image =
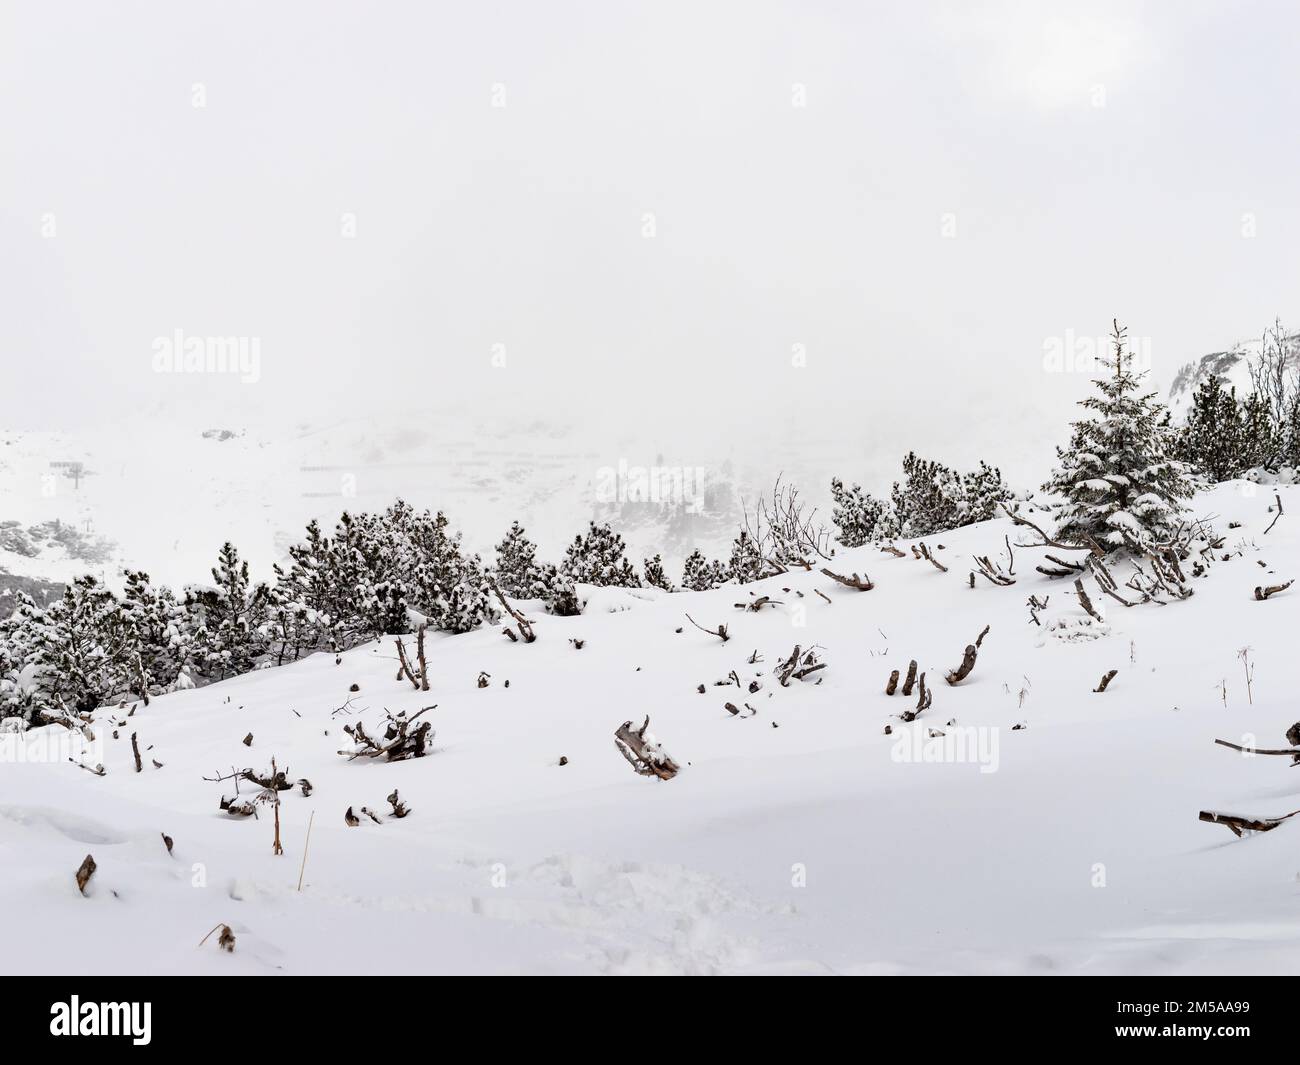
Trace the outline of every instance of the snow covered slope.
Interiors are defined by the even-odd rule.
[[[1004,553],[1005,521],[973,526],[930,542],[948,570],[863,548],[840,553],[832,568],[871,574],[875,590],[855,592],[814,571],[703,593],[596,590],[583,617],[535,617],[536,643],[508,642],[497,629],[432,641],[428,694],[396,680],[392,641],[259,673],[98,715],[105,777],[60,760],[0,765],[0,912],[8,913],[0,969],[11,972],[321,973],[326,972],[739,973],[1300,972],[1300,819],[1242,840],[1196,816],[1203,809],[1276,816],[1300,807],[1300,783],[1284,758],[1239,756],[1213,739],[1278,748],[1298,712],[1300,589],[1255,602],[1252,587],[1300,576],[1300,487],[1282,487],[1287,512],[1268,535],[1270,493],[1237,483],[1196,499],[1197,513],[1217,515],[1225,552],[1188,602],[1130,609],[1099,599],[1108,624],[1089,623],[1065,583],[1035,573],[1042,550],[1015,551],[1015,586],[968,585],[971,555]],[[342,758],[347,723],[437,704],[432,755],[392,764]],[[272,814],[235,820],[217,810],[233,784],[204,781],[242,767],[267,770],[272,760],[314,789],[283,796],[284,856],[272,856]],[[684,769],[669,782],[636,776],[612,746],[615,728],[650,716],[650,728]],[[928,675],[935,702],[915,723],[898,719],[915,700],[883,694],[887,676],[915,657]],[[817,645],[828,668],[782,688],[771,669],[797,645]],[[954,688],[941,679],[988,624],[973,674]],[[234,929],[234,953],[198,941],[219,921]],[[72,876],[88,852],[99,865],[82,898]],[[931,728],[966,737],[963,749],[924,746]],[[343,812],[365,805],[384,819],[347,828]],[[1043,627],[1030,623],[1025,599],[1050,596]],[[395,787],[413,812],[401,821],[383,815]],[[707,628],[727,624],[727,642],[693,628],[685,613]],[[735,608],[764,594],[780,602],[755,612]],[[138,734],[145,768],[134,772],[130,735]],[[1092,691],[1107,670],[1119,670],[1105,694]],[[302,891],[296,888],[314,813]],[[1243,648],[1254,672],[1248,696]]]

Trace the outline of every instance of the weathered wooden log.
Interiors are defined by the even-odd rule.
[[[1280,593],[1288,589],[1294,582],[1294,578],[1282,584],[1269,586],[1257,586],[1254,590],[1254,598],[1258,601],[1263,601],[1268,599],[1273,595]]]
[[[640,775],[648,776],[652,775],[662,780],[672,779],[681,769],[656,740],[646,737],[649,721],[648,715],[639,729],[634,729],[632,721],[625,721],[615,732],[615,747]]]
[[[1202,810],[1199,814],[1199,820],[1210,823],[1222,824],[1240,838],[1245,831],[1262,832],[1270,831],[1290,818],[1300,814],[1300,810],[1276,817],[1255,817],[1224,813],[1226,812]]]
[[[1092,690],[1096,693],[1102,693],[1106,691],[1109,684],[1117,674],[1118,670],[1112,669],[1102,676],[1098,686]]]

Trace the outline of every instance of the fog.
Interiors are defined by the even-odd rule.
[[[802,433],[839,441],[869,464],[915,447],[966,462],[978,453],[1022,475],[1041,473],[1087,378],[1044,365],[1053,338],[1103,336],[1118,316],[1149,349],[1155,386],[1164,388],[1182,362],[1251,335],[1296,309],[1299,148],[1283,121],[1300,103],[1292,51],[1300,16],[1290,4],[893,3],[16,3],[0,3],[0,333],[8,427],[56,429],[167,417],[201,424],[286,426],[384,410],[479,411],[580,423],[598,444],[612,433],[675,440],[703,462],[727,448],[768,447]],[[256,341],[257,374],[157,372],[157,342],[186,335]]]

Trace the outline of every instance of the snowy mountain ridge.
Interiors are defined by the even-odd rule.
[[[1239,397],[1244,399],[1252,390],[1250,363],[1259,357],[1263,346],[1263,339],[1240,342],[1228,350],[1212,352],[1185,364],[1175,376],[1168,393],[1167,404],[1175,421],[1184,422],[1192,406],[1193,397],[1203,381],[1214,375],[1224,379],[1228,387],[1235,388]],[[1300,332],[1285,336],[1290,352],[1289,363],[1292,373],[1300,373]]]
[[[55,725],[6,738],[8,800],[0,805],[0,908],[27,916],[7,931],[3,968],[25,972],[325,973],[478,972],[584,973],[1291,972],[1300,940],[1295,904],[1297,821],[1244,839],[1197,818],[1200,810],[1278,817],[1300,806],[1286,759],[1244,757],[1213,742],[1277,748],[1295,719],[1297,592],[1256,600],[1252,588],[1300,575],[1300,486],[1281,486],[1286,513],[1273,524],[1272,493],[1235,481],[1194,499],[1195,514],[1215,514],[1223,540],[1188,601],[1128,608],[1098,597],[1092,619],[1064,579],[1039,573],[1052,549],[1020,547],[1026,531],[999,519],[930,538],[935,560],[866,547],[841,551],[827,569],[871,577],[873,589],[857,592],[815,568],[700,593],[596,589],[581,617],[555,618],[524,602],[537,641],[507,641],[497,627],[428,641],[429,692],[398,678],[394,639],[96,713],[89,746],[65,753],[71,734]],[[387,712],[417,714],[434,726],[429,755],[398,762],[350,757],[356,723],[377,735]],[[233,767],[268,773],[272,760],[296,786],[281,795],[282,856],[272,854],[272,808],[239,818],[219,810],[219,800],[256,798],[258,787],[228,779]],[[636,775],[614,747],[615,730],[644,722],[682,770],[669,781]],[[916,659],[934,703],[916,716],[917,693],[886,695],[888,676]],[[783,684],[781,664],[795,647],[814,650],[825,668]],[[991,556],[1016,582],[1003,587],[973,575],[975,557]],[[943,682],[979,637],[973,669],[956,685]],[[201,937],[221,923],[235,936],[231,953]],[[88,853],[97,866],[82,895],[73,876]],[[396,794],[409,813],[396,817],[384,797]]]

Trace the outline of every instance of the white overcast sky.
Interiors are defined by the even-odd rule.
[[[1182,362],[1299,313],[1300,84],[1295,57],[1300,11],[1294,3],[728,2],[80,2],[0,0],[0,334],[7,425],[48,429],[160,409],[193,412],[198,424],[321,418],[344,408],[473,406],[604,413],[622,425],[761,435],[772,412],[896,451],[929,444],[1010,463],[1017,433],[1057,436],[1086,379],[1043,372],[1044,343],[1053,337],[1102,335],[1115,315],[1148,342],[1162,389]],[[262,379],[255,384],[153,374],[151,343],[178,328],[189,334],[260,337]],[[342,215],[356,215],[356,238],[341,236]],[[494,344],[505,345],[506,367],[492,366]]]

